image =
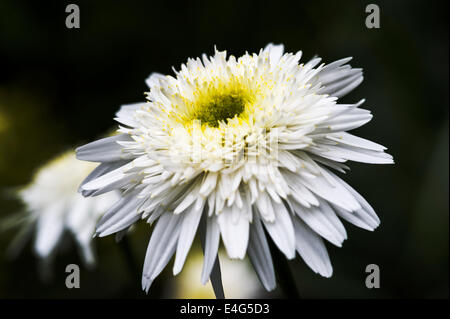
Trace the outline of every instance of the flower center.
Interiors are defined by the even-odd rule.
[[[244,111],[246,103],[246,99],[243,95],[238,92],[230,92],[226,94],[214,94],[210,96],[208,100],[199,105],[196,111],[195,115],[196,119],[200,120],[202,124],[207,124],[208,126],[217,127],[219,126],[219,122],[227,122],[228,120],[240,115]]]

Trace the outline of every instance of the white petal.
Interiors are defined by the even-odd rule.
[[[143,155],[126,164],[99,177],[84,184],[81,188],[88,191],[95,190],[93,194],[97,195],[113,189],[118,188],[126,184],[134,184],[137,182],[131,182],[134,180],[141,180],[140,168],[155,164],[151,159],[150,161],[147,155]]]
[[[96,260],[94,254],[94,252],[92,246],[92,232],[90,231],[88,232],[84,232],[85,234],[80,236],[76,236],[77,241],[81,251],[81,255],[84,262],[89,267],[93,267],[91,266],[95,265]]]
[[[275,45],[271,43],[269,43],[265,48],[264,50],[268,50],[269,51],[269,55],[270,63],[272,68],[277,65],[284,52],[284,46],[283,44]]]
[[[220,237],[220,231],[218,222],[216,216],[206,217],[206,226],[204,244],[204,260],[202,273],[201,277],[201,281],[203,285],[207,282],[209,278],[215,262],[218,259],[217,254],[219,245]]]
[[[363,79],[363,76],[357,76],[353,78],[351,78],[351,80],[352,81],[340,83],[345,87],[342,87],[340,90],[331,92],[331,95],[338,97],[340,97],[344,96],[350,92],[362,83]]]
[[[316,129],[313,133],[326,132],[336,132],[347,131],[355,129],[365,124],[371,120],[373,116],[368,110],[357,108],[348,108],[346,111],[337,113],[336,115],[332,117],[328,120],[318,124]],[[361,100],[358,104],[355,104],[359,106],[365,100]],[[340,108],[336,108],[337,111]]]
[[[352,211],[362,208],[358,202],[347,189],[342,186],[338,181],[340,178],[336,176],[331,174],[327,169],[323,168],[321,170],[322,176],[318,176],[315,178],[303,178],[298,181],[302,183],[310,190],[328,201],[348,210]],[[332,181],[333,185],[329,183],[328,180]]]
[[[66,217],[65,223],[68,229],[70,229],[75,235],[78,230],[83,228],[86,223],[89,222],[90,218],[93,214],[93,204],[92,199],[87,199],[83,197],[78,193],[74,195],[74,199],[71,204],[71,207],[67,207],[68,213]],[[98,216],[94,216],[94,220],[98,218]]]
[[[250,238],[247,252],[250,260],[261,282],[267,291],[272,291],[276,286],[276,282],[275,275],[272,258],[270,252],[266,237],[259,218],[257,214],[255,214],[253,220],[250,230]]]
[[[120,109],[116,114],[115,120],[120,123],[126,125],[130,127],[134,127],[138,126],[138,123],[135,118],[136,110],[138,110],[144,107],[145,107],[146,103],[136,103],[132,104],[122,105]]]
[[[355,147],[343,144],[339,144],[337,145],[327,145],[319,146],[310,152],[314,154],[328,158],[333,158],[338,161],[346,161],[348,160],[366,163],[377,164],[392,164],[393,160],[392,156],[382,151],[377,151],[369,150],[362,148]]]
[[[235,204],[231,207],[224,207],[222,212],[218,216],[218,221],[221,233],[222,239],[229,257],[234,258],[243,259],[245,256],[247,248],[249,236],[249,220],[242,215],[237,221],[233,221],[233,210],[238,209]]]
[[[173,274],[176,275],[181,271],[197,231],[198,225],[203,212],[203,205],[198,208],[194,206],[190,210],[183,213],[183,219],[177,247],[177,251],[174,265],[173,270]]]
[[[128,161],[124,160],[124,161],[111,162],[107,162],[99,164],[83,181],[80,186],[79,191],[83,193],[83,196],[86,196],[82,188],[82,186],[91,181],[97,179],[97,178],[106,174],[126,164]]]
[[[380,224],[380,220],[374,210],[368,202],[357,192],[349,185],[341,179],[338,179],[338,182],[346,188],[358,201],[362,207],[363,212],[364,211],[368,218],[372,220],[373,225],[376,227]],[[363,213],[361,212],[358,210],[359,213]]]
[[[349,57],[338,60],[337,60],[324,66],[320,73],[320,77],[322,82],[326,83],[335,81],[336,74],[336,70],[339,70],[339,67],[343,66],[343,65],[352,60],[352,57]],[[350,67],[348,66],[347,67],[343,67],[347,69]],[[327,78],[328,74],[331,77]]]
[[[137,192],[132,192],[134,193],[130,193],[118,201],[105,213],[98,223],[96,233],[99,237],[103,237],[122,230],[128,228],[132,224],[140,219],[141,215],[138,210],[138,208],[144,199],[137,196]]]
[[[340,98],[348,93],[355,88],[362,82],[363,78],[362,73],[362,69],[351,68],[350,65],[343,65],[353,58],[345,58],[326,65],[318,74],[318,80],[323,86],[319,93],[326,94]]]
[[[218,173],[213,173],[209,172],[207,175],[207,176],[203,182],[199,192],[199,194],[206,197],[207,196],[213,191],[216,186],[217,179],[218,175]]]
[[[88,190],[86,191],[95,190],[95,191],[113,184],[122,181],[127,178],[130,174],[125,173],[134,166],[131,161],[130,163],[113,170],[103,175],[96,178],[81,186],[82,190]]]
[[[376,222],[375,222],[363,209],[352,212],[350,212],[341,208],[337,206],[333,206],[333,207],[338,215],[342,218],[358,227],[371,231],[372,231],[380,224]]]
[[[283,203],[277,204],[279,203],[272,202],[272,203],[276,216],[275,220],[272,222],[267,221],[263,219],[263,222],[268,232],[279,249],[285,254],[288,259],[292,259],[295,258],[295,235],[290,214],[286,208]]]
[[[322,200],[319,207],[313,207],[307,208],[300,205],[293,201],[290,202],[296,213],[310,228],[329,241],[338,247],[342,247],[342,242],[346,239],[346,235],[344,227],[330,207]]]
[[[161,216],[154,228],[152,235],[150,239],[145,258],[143,272],[142,283],[142,287],[147,293],[154,279],[157,277],[167,264],[175,252],[179,234],[181,229],[181,216],[170,213],[167,212]]]
[[[148,87],[151,88],[154,86],[159,86],[159,81],[165,78],[166,77],[162,74],[155,72],[151,74],[150,75],[145,81]]]
[[[296,240],[296,248],[299,253],[307,265],[314,271],[325,277],[330,277],[332,274],[332,266],[325,246],[321,238],[305,224],[297,218],[293,218],[293,222],[295,230]]]
[[[177,206],[174,211],[175,214],[179,214],[183,212],[196,201],[199,195],[198,192],[198,187],[196,188],[190,188],[186,193],[184,197],[182,200]]]
[[[362,148],[375,151],[383,151],[387,148],[383,146],[366,139],[361,138],[346,132],[341,132],[337,133],[334,133],[326,135],[328,139],[341,143],[360,148]]]
[[[122,151],[122,146],[117,142],[122,141],[132,141],[131,137],[127,134],[121,134],[105,138],[89,143],[76,149],[76,155],[78,159],[86,161],[99,162],[113,162],[131,158],[130,156]]]
[[[46,257],[51,254],[53,250],[58,243],[64,229],[64,219],[60,211],[64,209],[64,202],[56,202],[50,206],[44,214],[38,219],[37,226],[37,231],[35,243],[34,247],[37,254],[41,257]]]
[[[260,192],[262,193],[259,193],[258,197],[255,202],[258,210],[261,215],[262,219],[271,222],[275,221],[276,216],[273,208],[271,199],[270,198],[265,192]]]

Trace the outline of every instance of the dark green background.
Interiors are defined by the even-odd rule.
[[[81,9],[81,29],[66,29],[65,24],[67,1],[31,1],[1,0],[0,5],[0,185],[2,192],[0,203],[0,218],[15,214],[22,206],[8,195],[9,189],[29,182],[34,170],[61,151],[94,139],[113,127],[113,115],[121,104],[144,100],[145,79],[152,72],[170,73],[188,58],[213,53],[214,45],[235,55],[257,51],[269,42],[284,43],[287,51],[303,50],[306,60],[318,54],[327,62],[353,55],[352,65],[365,68],[365,82],[343,100],[350,103],[366,97],[365,107],[373,112],[374,120],[354,133],[387,146],[397,164],[383,166],[349,163],[352,169],[344,178],[372,204],[382,220],[381,225],[373,234],[347,224],[349,238],[341,249],[328,245],[335,273],[331,279],[319,278],[298,259],[291,264],[302,296],[310,298],[369,298],[448,297],[448,184],[449,179],[448,84],[448,1],[267,1],[249,2],[240,0],[214,1],[74,1]],[[44,284],[38,277],[36,260],[29,244],[18,258],[8,261],[4,252],[15,232],[0,233],[0,297],[145,297],[123,259],[122,251],[112,238],[96,239],[100,265],[93,272],[82,268],[82,289],[68,291],[64,285],[64,265],[80,261],[72,248],[59,255],[54,266],[54,280]],[[148,228],[144,223],[130,239],[137,264],[140,270],[149,236]],[[365,6],[374,2],[381,7],[381,29],[365,28]],[[381,288],[369,290],[365,286],[365,266],[373,262],[381,268]],[[150,296],[157,297],[171,275],[170,268],[156,281]]]

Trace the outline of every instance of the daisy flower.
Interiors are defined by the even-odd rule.
[[[38,256],[43,259],[50,258],[62,242],[62,236],[66,230],[70,232],[79,247],[84,262],[88,265],[92,265],[95,261],[94,255],[91,246],[92,239],[98,219],[107,209],[111,203],[118,200],[119,196],[114,192],[95,198],[84,198],[78,191],[78,187],[83,180],[95,166],[95,164],[77,160],[73,151],[64,153],[39,169],[30,184],[19,191],[18,195],[25,205],[26,209],[26,217],[21,221],[35,231],[34,249]]]
[[[247,254],[265,288],[270,291],[276,287],[273,263],[266,236],[266,232],[286,258],[293,259],[297,252],[312,270],[326,277],[332,276],[332,268],[323,239],[339,247],[348,235],[339,217],[361,228],[373,231],[379,224],[379,219],[369,204],[351,187],[332,171],[347,171],[346,161],[380,164],[393,163],[392,157],[384,152],[385,147],[347,132],[371,121],[370,111],[359,108],[364,101],[353,104],[339,104],[338,99],[352,90],[363,81],[362,71],[347,64],[352,58],[347,58],[325,65],[317,57],[304,64],[299,64],[302,53],[284,53],[283,45],[269,45],[257,54],[246,54],[238,58],[216,50],[214,56],[190,59],[172,76],[153,73],[146,81],[149,87],[147,102],[122,106],[115,120],[120,123],[117,136],[102,139],[78,148],[77,157],[82,160],[102,163],[81,186],[84,195],[96,195],[119,189],[123,192],[122,198],[112,206],[99,222],[96,235],[103,236],[125,230],[141,218],[155,224],[147,250],[143,269],[142,286],[147,292],[153,281],[176,253],[173,269],[174,276],[181,271],[198,228],[204,248],[204,261],[201,282],[206,283],[215,264],[220,240],[224,244],[228,257],[242,260]]]

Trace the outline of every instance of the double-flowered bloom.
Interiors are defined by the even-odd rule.
[[[174,76],[152,74],[147,81],[149,88],[146,102],[122,106],[116,117],[120,134],[90,143],[77,149],[77,157],[82,160],[101,163],[80,186],[84,195],[89,197],[120,189],[122,196],[101,219],[96,232],[100,237],[123,231],[141,219],[156,223],[148,247],[144,265],[142,284],[145,291],[176,253],[173,274],[180,273],[199,227],[204,247],[203,283],[208,280],[214,265],[221,239],[230,258],[241,259],[248,255],[264,287],[270,291],[276,285],[273,265],[266,232],[288,259],[293,259],[297,252],[312,270],[326,277],[332,276],[332,268],[323,238],[339,247],[348,236],[339,217],[361,228],[373,231],[379,224],[379,219],[368,203],[333,171],[345,172],[347,160],[377,164],[393,163],[392,157],[384,152],[385,147],[347,132],[371,121],[371,112],[360,107],[364,101],[353,104],[338,104],[338,99],[352,90],[363,81],[362,70],[350,67],[348,57],[324,66],[317,57],[304,64],[299,64],[302,53],[283,53],[283,46],[271,44],[257,54],[246,54],[237,59],[217,50],[214,56],[188,60]]]

